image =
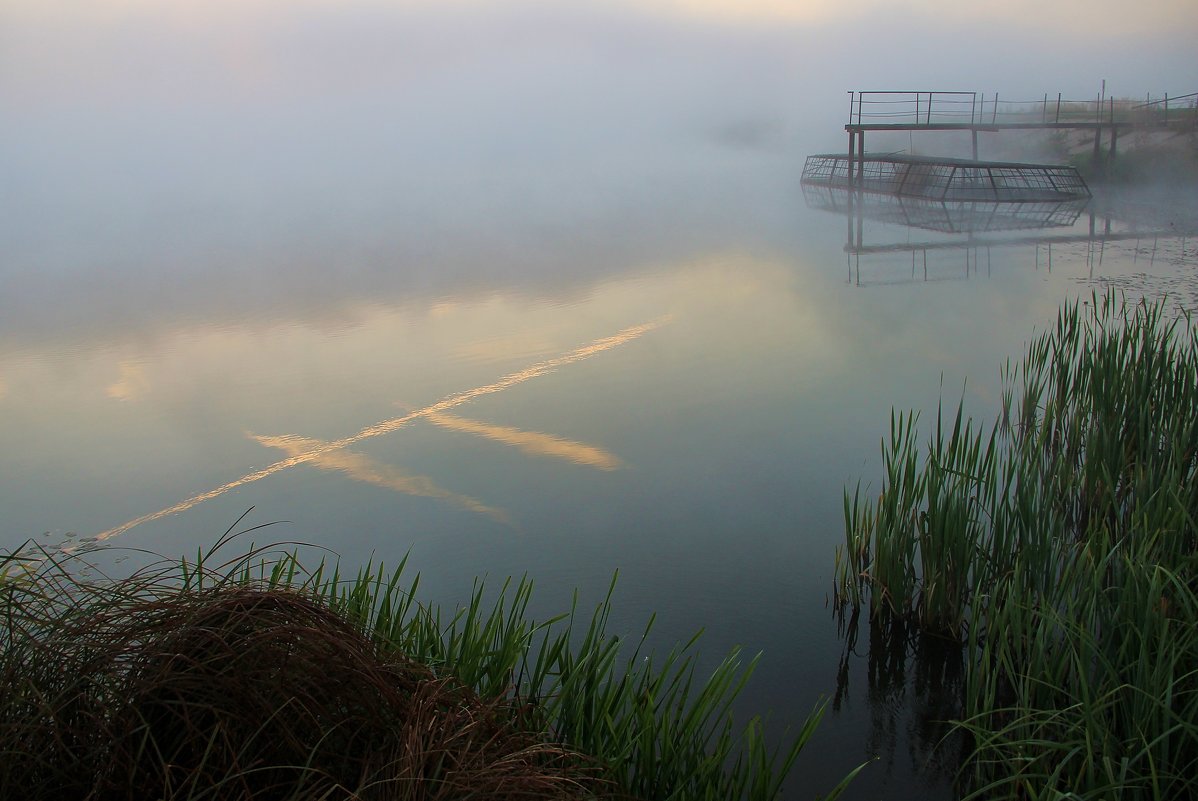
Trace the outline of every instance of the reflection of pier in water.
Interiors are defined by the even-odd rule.
[[[806,184],[802,185],[807,206],[845,216],[847,233],[845,249],[850,282],[860,286],[964,279],[992,269],[992,249],[1034,247],[1036,268],[1042,265],[1051,271],[1054,247],[1085,245],[1087,265],[1101,266],[1107,243],[1134,242],[1133,261],[1143,255],[1150,265],[1156,260],[1160,239],[1180,240],[1183,255],[1187,238],[1198,237],[1198,215],[1174,208],[1173,214],[1162,218],[1160,207],[1113,198],[1048,202],[947,202]],[[867,242],[865,221],[929,232],[930,236],[904,241]],[[866,271],[875,275],[862,277],[863,258]]]

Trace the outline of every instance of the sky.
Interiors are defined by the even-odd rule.
[[[307,48],[315,63],[346,54],[337,47],[358,38],[358,60],[390,47],[408,54],[410,64],[426,68],[514,48],[576,46],[581,38],[615,44],[648,36],[667,49],[686,30],[718,47],[733,46],[738,34],[720,44],[718,32],[783,33],[797,47],[811,47],[826,39],[803,34],[832,35],[829,51],[869,66],[876,81],[925,62],[950,79],[960,65],[939,56],[966,56],[989,69],[993,90],[1022,88],[1024,69],[1037,70],[1047,57],[1051,70],[1038,76],[1045,89],[1073,90],[1073,73],[1105,58],[1110,74],[1082,76],[1091,83],[1103,77],[1116,80],[1133,65],[1124,59],[1129,55],[1158,73],[1159,91],[1170,91],[1163,67],[1182,70],[1181,84],[1198,79],[1198,60],[1177,58],[1198,23],[1198,5],[1188,0],[1146,0],[1132,4],[1118,0],[1012,0],[964,3],[941,0],[863,0],[849,4],[833,0],[582,0],[563,3],[492,0],[364,0],[350,3],[327,0],[210,0],[206,2],[163,2],[159,0],[2,0],[4,85],[11,87],[55,68],[89,67],[100,77],[121,74],[122,67],[171,71],[199,54],[217,59],[219,67],[234,69],[247,85],[263,79],[289,44]],[[879,59],[902,59],[903,65],[887,64]],[[1174,94],[1193,87],[1174,86]]]

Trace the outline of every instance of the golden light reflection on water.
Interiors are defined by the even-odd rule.
[[[425,414],[427,420],[437,426],[457,432],[477,435],[493,441],[516,447],[527,455],[558,458],[578,464],[609,471],[619,468],[622,462],[613,454],[599,447],[569,440],[540,432],[523,430],[511,427],[495,425],[438,412]]]
[[[626,328],[611,336],[598,339],[556,358],[545,360],[504,376],[495,382],[450,395],[435,403],[418,410],[364,428],[355,434],[332,442],[327,442],[274,463],[263,469],[252,472],[209,491],[199,494],[161,510],[138,517],[96,535],[97,540],[107,540],[137,526],[187,510],[202,502],[216,498],[230,491],[298,465],[308,463],[361,441],[393,432],[422,417],[445,412],[475,399],[506,390],[530,380],[628,343],[669,322],[669,316],[664,316],[643,324]]]
[[[137,362],[123,361],[118,365],[119,371],[119,379],[105,389],[107,396],[114,399],[124,401],[133,400],[145,392],[149,385],[144,366]]]
[[[469,496],[453,492],[440,486],[430,477],[410,474],[399,468],[378,462],[364,455],[343,449],[325,451],[328,443],[317,439],[289,435],[277,436],[249,436],[264,446],[282,450],[292,457],[315,452],[319,454],[311,459],[311,464],[321,469],[343,473],[351,479],[397,491],[408,495],[438,499],[490,518],[505,525],[511,525],[510,517],[504,510],[489,506]]]

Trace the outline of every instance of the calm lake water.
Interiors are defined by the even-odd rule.
[[[879,448],[892,408],[933,411],[940,396],[988,417],[998,402],[1000,363],[1053,320],[1061,302],[1114,284],[1134,294],[1170,291],[1179,307],[1198,307],[1198,214],[1184,197],[1122,196],[1053,214],[1050,229],[976,222],[994,210],[908,208],[924,228],[886,223],[886,209],[866,209],[859,252],[846,252],[849,220],[798,182],[805,154],[842,148],[846,90],[882,80],[881,62],[859,63],[834,80],[835,41],[854,20],[723,16],[664,4],[649,11],[484,4],[448,10],[417,4],[279,4],[263,0],[183,12],[148,4],[8,4],[0,13],[4,42],[0,81],[0,548],[101,539],[132,566],[140,549],[175,556],[208,546],[251,506],[246,524],[281,521],[254,537],[323,545],[351,565],[411,557],[430,599],[454,605],[479,577],[531,576],[538,617],[562,611],[576,588],[590,605],[619,570],[613,631],[635,635],[656,611],[655,643],[669,645],[703,627],[703,664],[712,664],[734,645],[765,654],[742,708],[770,713],[773,728],[797,725],[822,697],[837,700],[795,771],[787,797],[811,798],[875,755],[849,798],[945,797],[947,780],[925,764],[936,695],[929,671],[906,678],[870,657],[867,631],[848,652],[829,605],[845,487],[878,488]],[[1148,65],[1126,60],[1127,94],[1157,91],[1189,51],[1165,42]],[[997,51],[954,80],[1058,90],[1000,67]],[[938,85],[938,63],[909,65],[903,81]],[[1040,143],[983,139],[983,151],[1033,152]]]

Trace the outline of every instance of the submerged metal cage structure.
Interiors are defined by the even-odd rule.
[[[1089,198],[1090,190],[1074,166],[1051,165],[892,155],[817,154],[807,157],[802,176],[803,183],[849,188],[867,192],[900,195],[947,201],[1044,201]]]

